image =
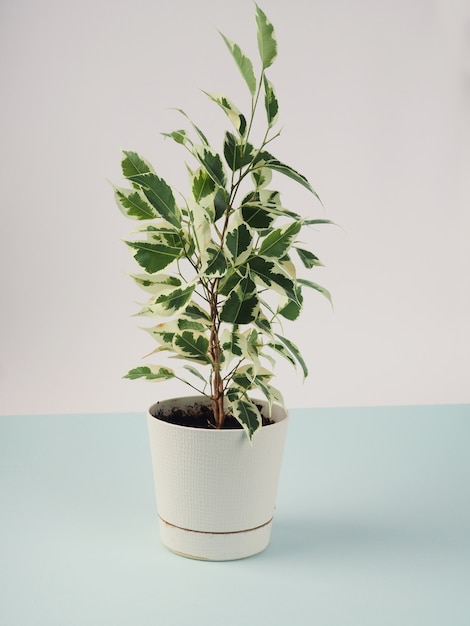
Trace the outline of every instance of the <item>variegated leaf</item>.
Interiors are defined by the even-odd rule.
[[[318,195],[309,182],[304,176],[291,167],[283,163],[267,152],[262,152],[258,158],[263,161],[264,166],[280,173],[292,179],[314,194],[317,199],[320,200]]]
[[[201,372],[194,367],[190,365],[185,365],[182,367],[188,371],[201,380],[204,384],[206,387],[208,384],[208,380],[201,373]]]
[[[296,366],[296,362],[292,355],[282,343],[274,342],[270,342],[266,345],[289,362],[291,365]]]
[[[319,292],[326,297],[329,302],[330,302],[331,306],[333,306],[332,298],[330,293],[327,289],[320,285],[311,281],[303,279],[298,279],[298,282],[302,285],[306,286],[315,290]]]
[[[246,224],[235,218],[235,219],[230,226],[226,236],[225,243],[229,261],[233,266],[243,264],[249,257],[253,247],[253,236],[249,228]]]
[[[297,296],[295,301],[286,297],[282,297],[278,308],[278,314],[282,315],[283,317],[292,321],[296,320],[299,316],[302,309],[303,299],[302,293],[300,287],[296,286],[296,296]]]
[[[175,110],[186,118],[191,124],[200,139],[204,145],[208,146],[210,144],[209,143],[205,135],[199,127],[195,125],[193,121],[190,118],[185,112],[184,110],[177,108],[176,108],[172,110]]]
[[[147,160],[137,153],[132,151],[123,151],[124,157],[121,163],[122,171],[125,178],[132,179],[136,175],[154,172],[152,165]]]
[[[232,171],[236,171],[248,165],[252,162],[255,152],[253,146],[249,143],[245,143],[238,141],[236,137],[230,132],[226,132],[224,144],[224,156],[228,165]]]
[[[276,333],[276,337],[284,344],[295,360],[301,367],[305,378],[308,376],[308,369],[304,360],[302,357],[300,352],[298,348],[293,342],[282,336]]]
[[[160,133],[165,137],[167,137],[173,139],[176,143],[184,145],[188,139],[188,135],[186,130],[181,130],[173,131],[169,133]]]
[[[254,433],[261,427],[262,421],[261,415],[255,403],[250,400],[245,394],[241,394],[238,388],[229,388],[227,391],[228,408],[231,414],[241,423],[251,442]]]
[[[211,241],[212,236],[210,227],[211,223],[209,212],[200,204],[195,203],[191,200],[188,200],[187,204],[190,215],[197,247],[200,253],[204,252]]]
[[[276,40],[273,26],[268,19],[263,11],[256,4],[256,14],[257,32],[258,46],[263,66],[263,70],[271,66],[277,55],[277,42]]]
[[[197,361],[206,364],[211,362],[208,354],[209,348],[209,340],[204,334],[194,331],[188,330],[174,335],[173,348],[181,357]]]
[[[172,321],[163,322],[149,328],[145,328],[143,329],[151,335],[159,344],[167,349],[172,349],[173,340],[174,336],[179,330],[177,320],[170,320]]]
[[[227,270],[227,262],[223,250],[220,248],[209,245],[202,255],[201,274],[210,279],[223,277]]]
[[[315,266],[323,266],[323,265],[316,255],[311,252],[311,251],[296,247],[296,250],[304,266],[309,269]]]
[[[265,106],[267,117],[268,122],[268,126],[271,127],[275,125],[278,119],[279,107],[278,101],[272,84],[265,75],[263,81],[264,85],[265,99]]]
[[[219,105],[226,114],[235,128],[242,137],[245,133],[247,128],[246,119],[244,115],[239,110],[230,99],[223,95],[204,92],[212,101]]]
[[[192,176],[192,191],[194,199],[198,205],[205,198],[211,195],[216,190],[216,186],[212,178],[208,174],[206,170],[201,166]]]
[[[181,316],[183,318],[199,322],[207,326],[211,325],[211,320],[210,316],[200,305],[193,301],[185,308],[185,309]]]
[[[170,287],[178,287],[181,285],[181,281],[176,277],[160,273],[156,275],[138,274],[129,275],[133,278],[137,285],[149,293],[156,294]]]
[[[271,183],[272,177],[272,171],[268,168],[260,166],[255,167],[257,168],[251,171],[251,176],[256,188],[256,189],[260,189],[264,188]]]
[[[258,253],[261,257],[280,259],[288,252],[301,228],[301,224],[297,222],[294,222],[290,224],[274,230],[266,237],[263,240]]]
[[[145,269],[149,274],[153,274],[165,268],[177,259],[181,257],[182,253],[181,248],[176,248],[159,244],[154,244],[146,242],[137,242],[126,242],[128,246],[136,250],[134,257],[139,265]]]
[[[147,380],[156,382],[169,380],[175,377],[175,372],[171,369],[166,367],[150,365],[151,366],[142,366],[132,369],[128,373],[124,378],[133,379],[144,378]]]
[[[226,176],[221,158],[217,152],[208,146],[194,146],[194,155],[204,167],[210,176],[217,185],[224,187],[226,183]]]
[[[225,322],[235,324],[248,324],[254,321],[258,315],[259,303],[256,291],[256,285],[248,275],[240,281],[235,289],[232,290],[222,306],[220,313],[220,319]]]
[[[252,62],[242,51],[238,45],[230,40],[221,33],[220,33],[228,48],[240,71],[253,97],[255,94],[257,85]]]
[[[251,272],[255,280],[260,280],[262,284],[275,290],[281,293],[285,293],[289,297],[296,300],[295,284],[293,280],[279,269],[279,267],[273,262],[257,256],[250,259],[248,263]]]
[[[155,315],[166,317],[173,315],[185,308],[185,307],[191,299],[195,286],[190,284],[184,288],[178,288],[166,291],[158,296],[152,304],[146,305],[145,310]]]
[[[181,215],[180,210],[177,205],[172,191],[169,185],[161,178],[152,172],[139,174],[129,177],[130,180],[140,186],[145,196],[161,217],[175,227],[180,229],[181,223]]]
[[[235,358],[241,359],[246,351],[246,339],[235,330],[227,328],[223,330],[221,337],[220,342],[225,359],[224,362],[225,368]]]
[[[140,190],[136,189],[127,189],[114,186],[115,198],[118,207],[125,216],[137,220],[146,220],[153,219],[159,216],[155,209],[148,201]]]

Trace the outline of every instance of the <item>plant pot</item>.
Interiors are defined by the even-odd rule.
[[[204,398],[198,396],[162,401],[152,406],[147,414],[161,538],[163,544],[172,551],[190,558],[216,561],[245,558],[264,550],[269,543],[277,489],[288,419],[286,411],[279,405],[273,405],[271,416],[275,423],[261,428],[255,434],[251,445],[243,429],[227,430],[201,429],[175,425],[154,417],[157,411],[197,404],[204,404]],[[267,408],[267,402],[260,402],[263,408]]]

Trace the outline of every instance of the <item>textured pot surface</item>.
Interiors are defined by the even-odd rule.
[[[278,482],[287,427],[287,414],[279,405],[273,407],[271,416],[275,423],[261,428],[254,434],[252,446],[243,430],[222,430],[189,428],[168,423],[154,417],[156,411],[202,403],[201,396],[164,401],[152,406],[148,414],[148,422],[160,528],[162,542],[171,550],[188,557],[211,560],[229,560],[247,557],[263,550],[269,543]]]

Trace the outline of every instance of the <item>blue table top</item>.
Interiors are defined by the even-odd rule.
[[[0,417],[0,624],[7,626],[143,626],[198,625],[340,626],[469,626],[470,617],[470,405],[442,406],[292,409],[271,544],[265,552],[244,561],[213,563],[193,561],[169,553],[159,542],[145,413]]]

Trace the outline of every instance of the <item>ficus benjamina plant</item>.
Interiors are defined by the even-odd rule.
[[[313,288],[331,300],[329,292],[315,282],[298,276],[296,265],[308,269],[321,265],[318,257],[299,243],[302,228],[332,223],[328,220],[306,218],[282,205],[280,192],[272,185],[273,173],[291,179],[319,198],[306,178],[272,154],[269,145],[281,134],[276,129],[279,107],[275,90],[266,73],[277,57],[277,44],[273,27],[263,11],[255,4],[255,12],[260,69],[256,76],[254,65],[237,44],[221,35],[249,90],[252,106],[245,116],[227,96],[213,93],[205,95],[226,114],[231,126],[225,133],[221,152],[214,149],[203,132],[182,109],[177,109],[190,131],[182,129],[162,134],[181,146],[192,159],[186,166],[189,174],[189,196],[178,195],[145,158],[132,151],[123,151],[122,172],[130,186],[114,188],[117,205],[125,216],[142,223],[127,242],[142,272],[131,276],[150,296],[138,314],[155,319],[155,324],[146,329],[158,345],[150,355],[164,353],[187,362],[177,371],[166,365],[143,365],[129,371],[126,378],[154,381],[180,380],[211,399],[215,428],[222,428],[227,413],[237,418],[250,438],[261,425],[262,417],[251,393],[256,391],[266,398],[270,407],[273,402],[284,403],[280,391],[272,385],[275,357],[280,356],[307,375],[307,367],[297,346],[283,334],[282,320],[296,320],[301,312],[304,288]],[[252,138],[255,130],[262,139],[256,146]]]

